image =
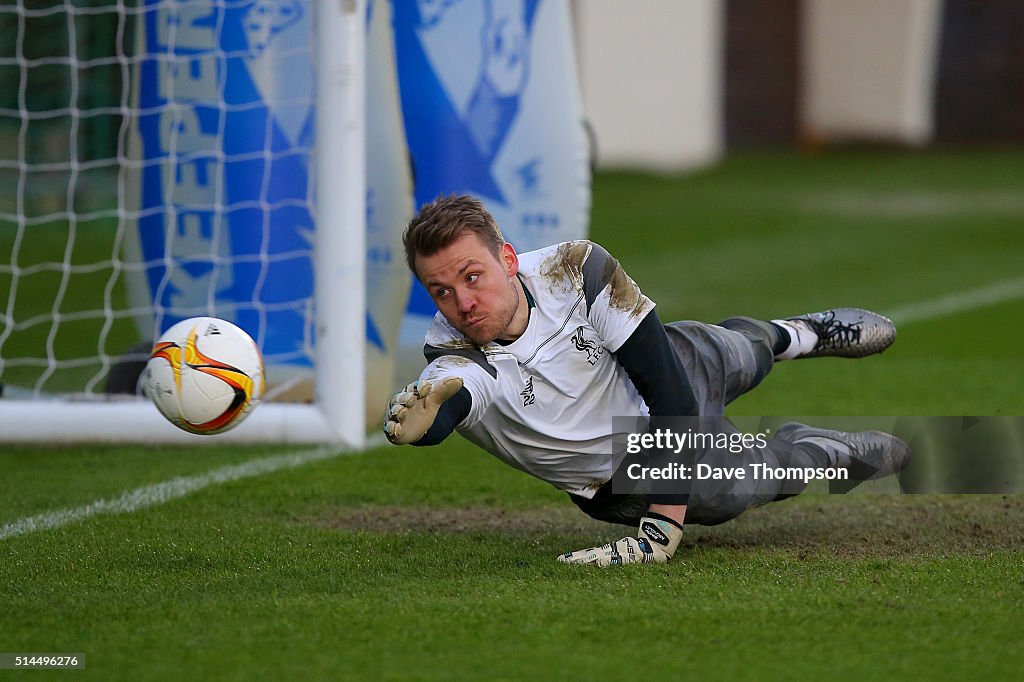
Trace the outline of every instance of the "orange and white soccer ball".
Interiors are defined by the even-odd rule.
[[[264,391],[264,366],[259,348],[247,333],[232,323],[212,317],[197,317],[181,321],[166,331],[155,344],[144,373],[145,392],[164,416],[175,425],[189,432],[208,435],[224,432],[240,424],[257,405]]]

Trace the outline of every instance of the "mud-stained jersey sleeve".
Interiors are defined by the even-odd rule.
[[[601,336],[607,349],[615,353],[633,333],[655,305],[626,273],[618,261],[599,245],[594,243],[582,268],[583,284],[588,319]]]
[[[411,444],[418,447],[438,445],[454,432],[457,427],[464,421],[472,407],[472,399],[468,390],[463,387],[457,393],[442,404],[433,422],[425,434],[417,441]]]
[[[453,425],[459,427],[470,427],[477,424],[492,401],[496,383],[496,374],[491,374],[494,370],[484,359],[482,351],[475,350],[480,359],[469,357],[474,351],[460,351],[454,355],[450,349],[436,348],[427,345],[424,350],[429,363],[420,376],[421,380],[439,381],[452,377],[460,377],[463,381],[463,388],[459,392],[466,391],[470,399],[469,411],[461,422]]]

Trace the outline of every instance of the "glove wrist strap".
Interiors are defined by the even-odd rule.
[[[650,512],[641,519],[638,537],[645,538],[651,543],[652,547],[656,547],[668,557],[672,557],[682,538],[683,532],[682,526],[673,520],[659,514]]]

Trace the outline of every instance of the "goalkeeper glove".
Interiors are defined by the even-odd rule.
[[[682,538],[682,527],[675,522],[661,515],[650,515],[641,519],[637,538],[628,537],[602,546],[566,553],[558,557],[558,562],[573,564],[595,564],[602,567],[613,565],[640,563],[665,563],[672,557]]]
[[[422,380],[411,383],[404,390],[397,393],[390,399],[384,426],[384,431],[389,441],[397,445],[413,443],[421,439],[431,427],[442,404],[457,393],[463,385],[462,378],[452,377],[439,382],[432,382],[428,380]]]

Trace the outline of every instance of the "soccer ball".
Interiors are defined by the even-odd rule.
[[[210,317],[197,317],[181,321],[166,331],[155,344],[143,375],[144,390],[165,418],[180,428],[193,433],[208,435],[224,432],[240,424],[260,401],[264,388],[264,371],[262,357],[258,347],[247,333],[230,322]]]

